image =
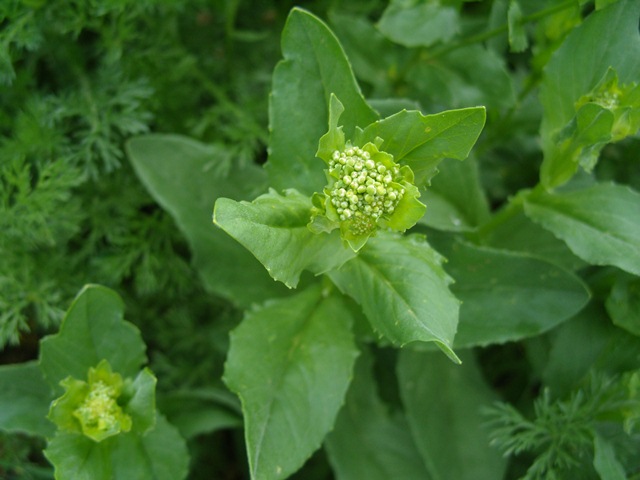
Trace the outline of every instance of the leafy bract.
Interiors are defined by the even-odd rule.
[[[338,40],[326,25],[314,15],[299,8],[294,8],[289,15],[282,36],[282,50],[284,58],[274,70],[269,112],[271,136],[268,161],[266,166],[271,186],[277,190],[293,188],[308,196],[323,187],[322,163],[314,159],[318,140],[326,131],[330,94],[334,93],[348,107],[341,120],[348,138],[352,136],[357,125],[367,125],[377,119],[377,115],[366,103],[355,80],[350,65]]]
[[[596,101],[592,94],[598,93],[598,84],[606,89],[602,93],[617,95],[613,83],[609,83],[607,76],[609,70],[614,69],[617,76],[615,84],[627,85],[637,81],[640,76],[640,38],[638,34],[638,19],[640,15],[640,4],[633,0],[621,0],[590,15],[581,26],[573,30],[555,53],[545,69],[541,89],[541,100],[544,110],[541,130],[544,159],[541,169],[541,181],[545,187],[552,188],[565,183],[575,172],[580,162],[588,169],[593,167],[602,146],[610,141],[619,139],[612,131],[617,109],[628,107],[637,111],[638,105],[635,94],[623,105],[604,104],[600,101],[584,102],[585,95]],[[637,113],[633,113],[633,122],[637,124]]]
[[[459,31],[459,20],[457,10],[450,6],[440,5],[440,2],[406,2],[394,1],[385,10],[377,25],[378,29],[391,40],[407,47],[429,46],[440,41],[446,41],[452,39]]]
[[[516,340],[539,334],[552,328],[575,314],[584,307],[589,298],[589,292],[579,277],[553,264],[525,254],[478,247],[463,243],[454,243],[450,251],[446,252],[448,260],[447,271],[455,280],[452,290],[462,302],[458,331],[455,341],[455,347],[482,345]]]
[[[286,190],[282,196],[271,189],[268,193],[257,198],[252,202],[237,202],[224,198],[217,200],[214,212],[214,222],[253,253],[275,280],[281,281],[290,288],[296,287],[302,270],[310,270],[317,275],[338,267],[354,256],[354,251],[344,247],[337,231],[329,233],[314,234],[307,228],[311,215],[311,200],[294,190]]]
[[[613,265],[636,275],[640,275],[640,193],[625,186],[608,183],[604,183],[577,190],[560,193],[549,193],[539,190],[533,192],[525,198],[525,212],[528,217],[566,242],[573,253],[589,263],[597,265]]]
[[[45,437],[54,433],[54,426],[46,418],[52,394],[51,388],[47,383],[37,362],[33,361],[27,363],[0,366],[0,413],[0,430],[12,432],[16,431]]]
[[[461,355],[462,365],[457,366],[445,361],[443,357],[430,352],[405,350],[400,353],[397,369],[400,391],[411,432],[432,478],[456,480],[496,479],[502,478],[506,469],[506,461],[498,451],[490,446],[488,432],[484,427],[485,420],[481,410],[497,400],[497,396],[484,381],[471,353],[466,351]]]
[[[442,259],[421,236],[413,235],[407,237],[386,233],[370,239],[367,245],[357,257],[344,264],[339,270],[332,271],[327,274],[341,291],[355,299],[361,306],[373,328],[391,342],[401,345],[416,341],[435,342],[453,361],[459,361],[451,348],[457,325],[459,302],[448,289],[451,280],[441,267]]]
[[[42,339],[40,347],[40,364],[46,379],[56,391],[60,391],[59,382],[69,376],[78,379],[85,379],[90,368],[96,367],[101,360],[107,360],[115,372],[125,377],[134,377],[146,360],[145,353],[146,348],[138,330],[135,326],[123,320],[124,303],[116,293],[109,289],[96,285],[88,285],[80,292],[67,312],[58,333]]]
[[[373,360],[366,350],[356,363],[354,379],[349,388],[345,405],[338,416],[335,427],[324,443],[338,480],[390,480],[410,480],[430,478],[423,462],[410,435],[406,419],[398,412],[391,413],[379,397],[373,373]]]
[[[242,323],[231,333],[231,342],[224,378],[227,385],[240,396],[245,422],[245,436],[252,478],[257,480],[284,479],[296,471],[321,444],[323,439],[332,427],[347,390],[357,352],[351,330],[352,318],[340,297],[323,289],[319,283],[287,299],[271,301],[259,308],[248,313]]]
[[[396,162],[410,166],[415,175],[415,183],[419,186],[427,185],[431,179],[437,172],[437,166],[445,158],[465,159],[478,138],[484,126],[486,116],[485,107],[473,107],[456,110],[452,110],[430,115],[424,115],[418,111],[403,111],[369,125],[355,137],[354,141],[359,144],[374,141],[377,137],[383,140],[378,148],[393,155]]]
[[[272,281],[259,264],[244,248],[211,223],[211,210],[217,198],[226,197],[239,200],[252,198],[266,189],[266,176],[260,167],[253,165],[242,166],[234,164],[228,174],[224,174],[217,166],[224,160],[215,148],[181,136],[157,134],[134,138],[127,145],[128,155],[140,179],[157,202],[170,213],[188,240],[193,253],[193,262],[207,288],[241,306],[286,294],[286,289]]]

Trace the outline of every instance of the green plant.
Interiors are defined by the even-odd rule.
[[[60,367],[42,339],[39,360],[0,367],[1,405],[26,400],[0,418],[0,427],[47,438],[45,453],[60,478],[69,478],[69,459],[88,448],[105,461],[87,463],[91,475],[135,476],[122,451],[173,448],[171,478],[187,476],[184,437],[192,460],[188,478],[422,479],[640,478],[639,391],[640,180],[637,155],[640,120],[639,6],[634,0],[532,1],[309,2],[308,10],[247,2],[145,2],[128,9],[115,2],[69,9],[30,2],[4,7],[3,81],[12,83],[13,97],[0,96],[8,111],[0,120],[8,161],[2,164],[4,226],[0,238],[2,252],[0,341],[25,349],[56,327],[76,282],[100,281],[120,292],[149,346],[151,369],[138,373],[145,358],[121,348],[125,369],[105,351],[76,366]],[[60,76],[45,89],[32,78],[50,58],[41,37],[62,40],[52,51],[79,76],[67,85],[62,67],[48,66]],[[13,435],[5,458],[9,475],[41,473],[21,452],[41,446]],[[154,414],[149,402],[136,402],[135,386],[158,376],[157,407],[177,429]],[[98,294],[118,298],[102,287],[87,287],[74,303],[55,338],[67,337],[80,300]],[[110,407],[107,417],[90,415],[95,397]],[[270,73],[276,57],[274,37],[281,30],[282,59]],[[166,35],[141,31],[154,24],[162,25]],[[162,445],[150,440],[160,431],[168,432]],[[104,197],[86,206],[94,190]]]

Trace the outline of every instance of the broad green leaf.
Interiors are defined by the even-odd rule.
[[[594,459],[593,463],[596,470],[599,475],[601,480],[626,480],[627,478],[624,468],[616,457],[614,446],[599,434],[595,432],[594,439]]]
[[[49,441],[44,453],[46,457],[54,466],[56,479],[91,480],[116,480],[113,474],[112,469],[110,450],[118,437],[112,437],[102,442],[98,443],[83,435],[72,433],[58,432],[54,438]],[[126,480],[131,480],[127,476]],[[123,480],[126,478],[116,479]]]
[[[113,447],[112,457],[113,471],[113,480],[179,480],[187,477],[189,462],[189,457],[186,444],[175,427],[168,423],[164,416],[157,414],[155,421],[155,427],[143,436],[129,434],[117,437]]]
[[[520,6],[518,0],[511,0],[509,4],[508,13],[508,38],[511,52],[523,52],[528,46],[528,39],[522,22],[523,14]]]
[[[527,196],[524,205],[527,216],[566,242],[573,253],[589,263],[597,265],[612,265],[634,274],[640,275],[640,202],[640,194],[624,186],[605,183],[578,190],[552,194],[538,190]]]
[[[397,235],[380,233],[377,237],[371,238],[359,255],[342,266],[339,270],[328,272],[329,276],[342,292],[350,296],[359,303],[373,328],[391,342],[401,345],[416,341],[435,342],[452,360],[457,361],[457,357],[451,348],[457,325],[459,302],[450,291],[448,286],[451,280],[441,267],[442,259],[429,245],[423,237],[415,235],[403,237]]]
[[[561,46],[554,54],[545,69],[541,89],[540,97],[544,110],[541,132],[544,156],[541,174],[542,184],[549,188],[560,185],[568,180],[578,167],[574,159],[563,153],[556,140],[557,133],[569,124],[576,115],[576,102],[594,88],[611,67],[616,71],[621,83],[625,84],[636,81],[640,78],[640,39],[638,33],[638,19],[640,15],[640,4],[634,0],[621,0],[616,3],[592,13],[583,23],[569,34]]]
[[[337,268],[356,254],[343,245],[338,231],[327,233],[312,233],[306,225],[310,222],[312,205],[310,199],[293,190],[286,190],[283,196],[271,189],[268,193],[257,198],[252,202],[237,202],[224,198],[217,200],[214,212],[214,222],[256,256],[274,279],[282,282],[290,288],[296,288],[302,270],[309,270],[316,274],[324,273],[329,270]]]
[[[442,480],[502,479],[506,469],[506,460],[499,451],[489,445],[488,433],[484,428],[485,419],[480,412],[498,398],[484,381],[470,351],[461,352],[462,365],[456,365],[433,353],[404,350],[400,352],[397,370],[400,392],[407,416],[408,424],[414,439],[432,477]]]
[[[55,430],[54,425],[46,419],[50,403],[53,398],[52,391],[44,378],[37,362],[32,361],[26,363],[0,366],[0,430],[11,432],[20,432],[45,437],[51,435]]]
[[[451,290],[462,302],[458,331],[455,341],[456,347],[502,343],[537,335],[550,329],[574,315],[584,307],[589,298],[589,293],[583,282],[574,274],[546,261],[521,253],[478,247],[463,243],[453,243],[450,251],[444,252],[448,259],[446,270],[456,280]]]
[[[288,18],[282,34],[282,51],[284,59],[277,65],[274,72],[269,112],[271,136],[268,161],[266,166],[271,186],[278,190],[294,188],[306,195],[322,190],[324,185],[323,162],[315,158],[318,141],[327,129],[329,99],[333,92],[344,105],[346,110],[341,120],[347,138],[351,138],[357,125],[363,127],[376,120],[378,116],[366,103],[357,84],[350,65],[338,40],[327,26],[319,19],[310,13],[295,7]]]
[[[384,35],[393,41],[407,47],[429,46],[438,42],[446,42],[455,36],[459,30],[459,23],[458,12],[452,7],[439,5],[440,2],[426,2],[410,3],[395,1],[386,8],[377,26]]]
[[[148,368],[144,368],[135,378],[127,392],[131,397],[126,400],[127,402],[124,411],[132,418],[132,432],[142,435],[154,426],[156,420],[155,397],[157,379],[154,375]]]
[[[114,371],[120,374],[123,378],[136,376],[145,360],[145,345],[137,328],[123,319],[124,304],[119,296],[113,291],[107,288],[95,285],[88,285],[82,289],[67,312],[58,333],[44,338],[40,345],[40,365],[47,381],[56,391],[62,391],[59,382],[69,376],[78,379],[85,380],[89,369],[97,366],[101,360],[106,359]]]
[[[426,189],[421,199],[428,207],[427,214],[418,222],[424,225],[441,230],[458,232],[472,230],[488,219],[489,215],[488,203],[480,184],[478,168],[475,160],[472,156],[464,162],[445,161],[439,165],[439,174],[434,178],[430,187]]]
[[[628,275],[619,275],[614,284],[606,301],[606,308],[614,324],[622,328],[635,335],[640,336],[640,279],[636,277],[632,277]]]
[[[396,162],[410,165],[415,175],[415,183],[419,186],[427,184],[436,173],[438,164],[445,158],[465,159],[478,138],[484,126],[486,116],[485,107],[475,107],[456,110],[452,110],[430,115],[424,115],[418,111],[403,111],[367,126],[356,138],[359,143],[372,142],[378,137],[384,139],[379,149],[393,155]]]
[[[347,395],[346,403],[339,414],[334,428],[325,441],[325,446],[337,480],[403,480],[430,479],[425,466],[410,435],[406,419],[399,413],[392,414],[379,397],[372,371],[374,365],[370,354],[361,356],[356,363],[354,378]]]
[[[244,306],[286,294],[286,289],[272,281],[257,260],[239,244],[222,231],[211,223],[212,208],[217,198],[226,197],[238,200],[253,198],[266,189],[266,176],[260,167],[252,165],[242,166],[232,165],[229,174],[220,173],[219,163],[223,161],[223,157],[215,147],[209,146],[181,136],[156,134],[135,138],[127,144],[128,155],[141,181],[157,202],[170,213],[188,240],[193,254],[193,263],[199,271],[205,287],[239,305]]]
[[[341,297],[324,290],[319,283],[289,298],[267,302],[264,306],[248,313],[242,323],[231,333],[231,344],[224,376],[225,382],[241,399],[245,422],[245,436],[252,478],[256,480],[283,479],[295,472],[320,445],[334,423],[350,382],[357,351],[351,331],[352,319]]]

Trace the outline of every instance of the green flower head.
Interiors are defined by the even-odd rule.
[[[80,433],[98,442],[117,434],[129,431],[132,425],[131,417],[124,412],[118,402],[123,390],[124,382],[121,376],[117,373],[113,373],[110,365],[106,360],[102,360],[95,368],[90,368],[88,374],[88,382],[68,377],[60,383],[66,390],[63,395],[53,402],[48,416],[60,429]]]
[[[378,138],[373,142],[367,142],[360,146],[356,146],[345,140],[342,130],[337,124],[340,115],[344,109],[336,97],[332,95],[331,102],[329,132],[320,139],[317,156],[326,162],[328,167],[326,171],[328,183],[321,194],[315,194],[313,199],[314,209],[309,228],[316,233],[331,231],[336,228],[340,228],[342,238],[357,252],[380,227],[400,231],[404,231],[414,225],[424,214],[426,207],[417,200],[420,195],[418,188],[413,184],[414,176],[410,167],[397,165],[392,154],[379,150],[382,140]]]

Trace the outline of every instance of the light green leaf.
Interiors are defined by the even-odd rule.
[[[177,480],[184,479],[188,474],[189,457],[186,444],[175,427],[168,423],[162,415],[157,415],[155,421],[155,427],[143,436],[129,434],[117,437],[112,450],[113,480]]]
[[[614,324],[622,328],[635,335],[640,336],[640,279],[629,275],[618,275],[605,304],[608,312]]]
[[[352,137],[356,126],[365,126],[377,119],[377,115],[366,103],[357,84],[350,65],[338,40],[327,26],[319,19],[310,13],[295,7],[288,18],[282,34],[282,50],[284,59],[277,65],[273,75],[273,87],[271,92],[269,114],[271,130],[269,156],[266,166],[271,186],[278,190],[294,188],[306,195],[322,190],[324,184],[323,163],[315,158],[319,138],[326,132],[329,100],[332,93],[338,97],[346,109],[341,119],[347,139]]]
[[[193,254],[193,262],[200,273],[205,287],[242,307],[270,298],[286,295],[287,291],[284,287],[273,282],[256,259],[240,245],[211,223],[212,208],[217,198],[226,197],[238,200],[253,198],[266,189],[266,175],[262,169],[254,165],[240,166],[234,164],[228,174],[221,173],[217,167],[223,156],[215,148],[181,136],[156,134],[135,138],[127,144],[128,155],[141,181],[157,202],[170,213],[188,240]]]
[[[441,267],[442,259],[429,245],[423,237],[415,235],[403,237],[387,233],[381,233],[376,237],[372,237],[356,258],[343,265],[339,270],[328,272],[329,276],[342,292],[354,298],[361,306],[373,328],[390,341],[402,345],[415,341],[434,342],[453,360],[457,362],[457,357],[451,348],[457,325],[459,302],[447,288],[451,280]]]
[[[367,126],[354,140],[359,143],[372,142],[378,137],[384,139],[379,149],[393,155],[396,162],[409,165],[414,172],[416,185],[421,186],[427,184],[436,173],[438,164],[445,158],[465,159],[478,138],[484,126],[486,115],[484,107],[475,107],[456,110],[452,110],[430,115],[424,115],[418,111],[403,111]]]
[[[325,441],[325,446],[334,471],[338,480],[413,480],[430,478],[410,434],[406,419],[400,413],[392,414],[378,396],[376,383],[372,374],[373,362],[370,354],[362,355],[356,363],[354,379],[348,391],[346,403],[339,415],[334,428]]]
[[[421,2],[407,5],[400,2],[392,2],[385,10],[377,26],[380,31],[391,40],[407,47],[429,46],[438,42],[446,42],[455,36],[459,30],[459,20],[457,11],[452,7],[439,5],[439,2]]]
[[[525,198],[525,212],[528,217],[566,242],[573,253],[591,264],[600,265],[612,265],[640,276],[640,194],[624,186],[607,183],[564,193],[547,193],[541,190],[536,191]]]
[[[511,0],[509,4],[507,19],[508,19],[508,38],[511,52],[523,52],[528,46],[528,39],[522,22],[523,14],[520,6],[517,0]]]
[[[489,215],[488,203],[481,186],[477,164],[474,158],[470,157],[464,162],[445,161],[439,165],[440,172],[433,180],[431,185],[423,194],[421,199],[428,207],[427,213],[418,223],[440,230],[459,232],[472,230],[488,219]]]
[[[432,477],[442,480],[502,479],[506,469],[506,460],[497,449],[491,448],[488,433],[484,428],[485,419],[480,412],[498,398],[484,381],[471,353],[467,351],[461,352],[462,365],[456,365],[433,353],[413,351],[408,349],[400,352],[397,370],[401,397],[406,411],[409,428]]]
[[[613,445],[596,432],[594,438],[594,459],[593,464],[601,480],[626,480],[627,478],[625,471],[623,467],[616,457]]]
[[[307,227],[311,217],[311,200],[294,190],[286,190],[282,196],[271,189],[267,194],[260,196],[252,202],[236,202],[224,198],[217,200],[214,212],[214,222],[249,250],[265,267],[273,278],[284,283],[291,289],[297,286],[301,272],[306,269],[318,274],[337,268],[355,255],[353,251],[343,245],[338,231],[314,234]]]
[[[101,360],[107,360],[114,371],[126,378],[136,376],[145,360],[145,345],[137,328],[123,319],[124,304],[119,296],[113,291],[107,288],[95,285],[88,285],[82,289],[67,312],[58,333],[44,338],[40,345],[40,365],[47,380],[56,391],[62,391],[59,382],[69,376],[78,379],[86,380],[89,369],[98,365]]]
[[[155,389],[157,380],[153,373],[147,368],[144,368],[137,376],[131,385],[125,389],[124,393],[130,397],[126,401],[126,406],[123,411],[130,416],[132,420],[132,432],[143,434],[153,427],[156,419],[155,398]]]
[[[241,324],[231,333],[231,344],[224,376],[225,382],[241,399],[245,422],[245,435],[252,478],[256,480],[284,479],[298,469],[318,447],[333,425],[347,390],[357,352],[351,331],[352,317],[340,297],[324,290],[321,285],[317,284],[290,298],[268,302],[260,308],[249,312]]]
[[[539,334],[552,328],[575,314],[583,308],[589,299],[589,292],[581,280],[570,272],[550,263],[525,254],[478,247],[463,243],[455,243],[445,254],[448,259],[446,270],[456,281],[451,290],[462,302],[458,332],[455,341],[455,347],[491,344],[517,340]]]
[[[621,0],[593,13],[578,27],[572,31],[552,57],[544,72],[540,97],[544,110],[541,132],[544,155],[544,159],[541,171],[541,182],[549,189],[565,183],[573,174],[577,167],[576,160],[558,145],[556,136],[560,130],[569,125],[576,114],[576,105],[579,99],[590,92],[612,67],[623,85],[640,79],[640,39],[638,33],[638,18],[640,14],[640,4],[634,0]],[[598,155],[598,146],[595,151],[586,152],[588,161],[593,162],[593,157]]]
[[[20,432],[45,437],[54,433],[55,429],[53,424],[46,419],[50,403],[53,398],[52,391],[45,380],[37,362],[32,361],[27,363],[0,366],[0,430],[11,432]]]

